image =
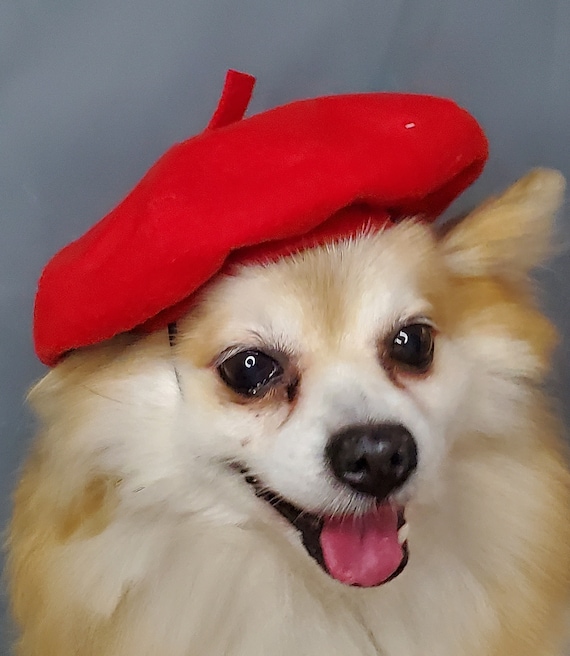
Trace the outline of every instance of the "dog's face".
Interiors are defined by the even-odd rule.
[[[374,586],[392,579],[402,571],[408,559],[407,534],[414,531],[412,509],[441,502],[446,468],[452,466],[451,453],[457,441],[478,434],[509,434],[515,424],[527,388],[520,381],[540,379],[553,341],[550,327],[529,304],[520,286],[537,242],[522,255],[520,242],[528,239],[527,223],[541,224],[540,217],[525,218],[538,206],[526,207],[512,190],[515,199],[500,199],[439,239],[424,225],[407,221],[382,233],[329,247],[313,250],[264,266],[251,266],[218,282],[206,293],[200,306],[180,326],[173,360],[178,370],[186,435],[179,444],[181,461],[191,468],[204,459],[220,478],[230,478],[237,488],[222,503],[240,512],[244,496],[255,502],[247,512],[286,534],[293,527],[292,537],[333,577],[351,585]],[[505,266],[518,249],[519,266]],[[499,223],[520,216],[511,227]],[[540,189],[540,181],[525,182]],[[488,218],[494,211],[496,225]]]
[[[334,577],[351,584],[377,585],[402,570],[406,557],[404,516],[406,503],[422,487],[431,493],[437,482],[437,471],[448,447],[450,425],[471,376],[469,361],[457,366],[461,354],[441,329],[436,294],[444,274],[428,229],[409,222],[374,236],[330,248],[310,251],[265,267],[249,267],[213,288],[196,314],[181,324],[176,356],[184,399],[188,399],[189,422],[197,422],[196,402],[201,426],[186,446],[191,458],[198,444],[218,463],[223,474],[239,479],[244,494],[257,495],[259,503],[272,505],[271,518],[279,524],[278,510],[297,528],[307,551]]]
[[[117,480],[126,504],[155,505],[163,512],[191,513],[210,523],[239,525],[253,530],[270,531],[289,548],[315,560],[328,575],[351,586],[376,586],[397,577],[411,557],[416,526],[424,525],[432,509],[449,502],[448,473],[454,466],[454,451],[468,441],[513,439],[531,386],[543,378],[553,341],[552,329],[533,306],[526,284],[528,270],[540,260],[550,232],[549,220],[559,202],[563,184],[557,174],[538,172],[524,179],[504,195],[439,235],[421,223],[406,221],[383,232],[292,256],[267,265],[248,266],[210,285],[193,311],[178,324],[175,343],[170,348],[166,335],[154,335],[99,370],[88,382],[100,415],[84,432],[85,442]]]

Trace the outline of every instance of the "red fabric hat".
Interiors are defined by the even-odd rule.
[[[51,366],[70,350],[97,343],[132,329],[153,330],[181,317],[192,301],[191,295],[221,270],[236,263],[274,258],[290,252],[355,234],[365,227],[379,228],[406,215],[419,215],[431,221],[480,174],[488,155],[485,136],[473,117],[450,100],[420,95],[385,93],[342,95],[297,101],[242,120],[253,89],[254,77],[230,71],[216,112],[206,131],[168,150],[123,201],[88,232],[56,254],[46,266],[39,281],[34,314],[35,349],[41,361]]]

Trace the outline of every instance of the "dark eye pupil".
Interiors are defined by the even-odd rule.
[[[220,376],[229,387],[240,394],[250,396],[254,396],[264,391],[268,383],[282,373],[282,369],[278,362],[263,352],[250,350],[235,354],[223,362],[218,368]]]
[[[390,350],[390,358],[410,368],[420,370],[424,370],[428,368],[433,360],[434,346],[433,331],[431,327],[423,324],[415,324],[404,327],[397,332],[393,339]]]

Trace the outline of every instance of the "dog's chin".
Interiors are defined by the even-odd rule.
[[[256,477],[249,475],[244,467],[238,468],[255,495],[283,517],[295,528],[307,553],[329,576],[346,585],[358,587],[374,587],[388,583],[401,574],[408,563],[409,553],[406,537],[407,530],[404,509],[388,500],[377,504],[365,513],[339,516],[317,515],[295,505],[267,487]]]

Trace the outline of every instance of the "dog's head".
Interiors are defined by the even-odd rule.
[[[152,507],[163,513],[191,514],[206,522],[272,532],[342,583],[372,587],[396,577],[408,562],[408,529],[412,559],[415,520],[447,500],[445,482],[455,448],[469,440],[507,440],[517,432],[531,388],[543,379],[554,340],[553,330],[533,305],[527,273],[543,257],[564,184],[559,174],[538,170],[458,223],[438,232],[412,219],[383,232],[311,250],[265,265],[247,266],[210,284],[191,313],[178,323],[174,340],[159,332],[125,346],[121,343],[72,355],[39,385],[34,395],[42,413],[57,423],[53,393],[73,396],[74,415],[64,420],[73,423],[77,455],[78,472],[65,472],[66,479],[77,482],[87,471],[115,479],[123,507]]]

